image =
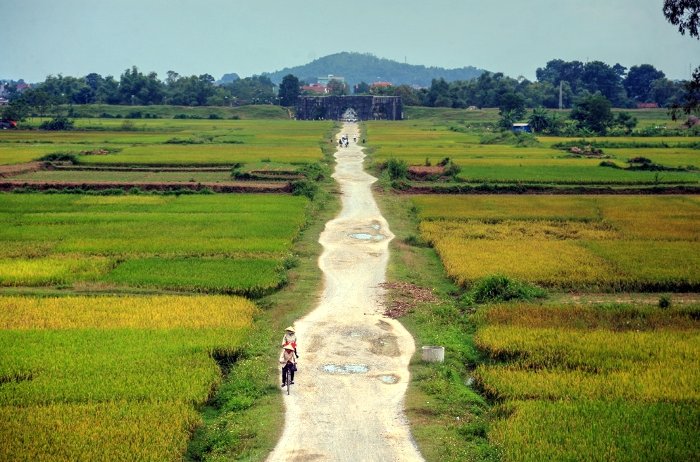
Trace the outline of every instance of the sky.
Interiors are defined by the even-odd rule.
[[[352,0],[348,1],[312,0],[0,0],[0,79],[23,79],[28,82],[43,81],[48,75],[83,76],[93,72],[117,77],[134,65],[144,72],[156,72],[163,81],[169,69],[183,75],[210,74],[216,78],[232,71],[244,77],[308,63],[314,59],[342,51],[360,52],[411,64],[452,68],[473,66],[513,77],[523,76],[534,81],[536,69],[552,59],[598,61],[626,66],[652,64],[672,79],[689,79],[690,69],[700,65],[700,40],[681,35],[662,15],[662,0]]]

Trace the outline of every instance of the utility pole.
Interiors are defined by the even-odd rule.
[[[563,109],[563,82],[564,81],[560,80],[559,91],[559,108],[560,110]]]

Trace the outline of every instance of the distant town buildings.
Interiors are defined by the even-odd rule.
[[[328,84],[331,80],[335,80],[341,82],[341,83],[345,83],[345,81],[344,77],[340,76],[336,76],[332,74],[328,74],[327,76],[323,77],[318,77],[316,82],[325,86],[328,86]]]
[[[371,84],[370,85],[370,89],[375,89],[388,88],[393,86],[394,85],[390,82],[384,81],[378,81]]]
[[[301,88],[302,92],[306,92],[307,93],[323,95],[328,93],[328,89],[326,85],[319,83],[313,83],[311,84],[302,86]]]

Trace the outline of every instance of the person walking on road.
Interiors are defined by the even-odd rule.
[[[290,384],[294,384],[294,376],[296,368],[296,357],[294,353],[294,349],[290,343],[289,345],[285,345],[280,355],[279,362],[283,365],[282,372],[282,387],[285,387],[287,385],[286,380],[287,374],[289,371]]]

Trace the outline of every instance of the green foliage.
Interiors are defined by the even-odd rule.
[[[556,135],[560,133],[563,123],[557,115],[557,114],[547,111],[543,108],[534,108],[528,120],[528,122],[532,129],[536,133],[543,133],[552,135]]]
[[[289,74],[284,76],[278,90],[278,96],[280,99],[280,105],[287,107],[295,106],[300,94],[300,85],[299,80],[296,76]]]
[[[408,171],[408,164],[404,160],[393,158],[387,160],[382,169],[388,173],[389,179],[393,181],[406,179]]]
[[[583,96],[576,101],[570,115],[571,119],[576,120],[580,128],[588,129],[597,134],[604,135],[614,122],[614,117],[611,110],[611,103],[601,94]]]
[[[304,196],[311,200],[313,200],[319,191],[319,187],[316,181],[305,179],[303,180],[296,180],[291,183],[292,194],[296,196]]]
[[[671,297],[665,294],[660,296],[658,303],[659,308],[663,309],[667,309],[671,307]]]
[[[480,304],[516,300],[523,300],[528,301],[537,298],[542,298],[547,295],[545,290],[534,285],[523,282],[501,275],[494,275],[476,281],[465,295],[465,301]]]
[[[72,130],[74,127],[74,121],[64,116],[56,116],[50,120],[42,122],[39,128],[46,130],[58,131],[63,130]]]
[[[69,162],[73,164],[78,164],[79,162],[77,155],[73,153],[55,152],[56,153],[51,153],[41,157],[38,160],[49,162]]]

